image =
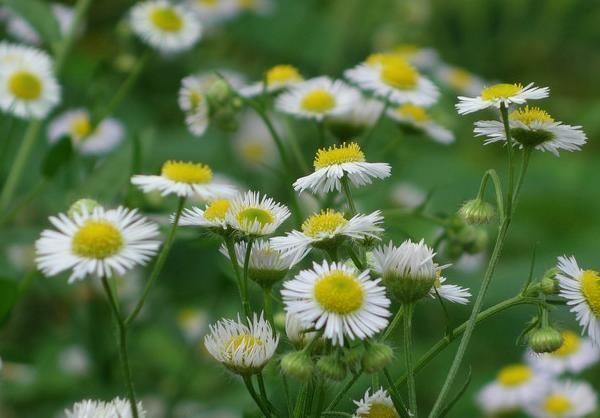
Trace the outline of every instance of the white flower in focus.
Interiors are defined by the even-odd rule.
[[[451,131],[432,120],[426,109],[420,106],[409,104],[405,104],[393,109],[389,109],[387,112],[388,117],[397,122],[402,126],[421,132],[435,141],[442,144],[449,144],[455,142],[455,136]]]
[[[486,109],[491,107],[499,109],[503,103],[506,108],[513,104],[524,104],[529,100],[536,100],[548,97],[549,93],[549,88],[545,87],[534,87],[533,83],[528,84],[524,88],[522,84],[514,84],[502,83],[483,88],[477,97],[470,97],[458,96],[459,101],[455,106],[459,114],[467,114]]]
[[[228,227],[225,218],[230,206],[231,202],[229,199],[215,199],[208,203],[203,210],[198,207],[186,208],[183,211],[179,221],[179,226],[196,226],[206,228],[213,228],[219,230],[224,230]],[[171,221],[174,221],[173,216]]]
[[[75,403],[71,409],[65,410],[66,418],[132,418],[131,405],[127,399],[115,398],[114,400],[107,402],[91,400],[87,400]],[[146,413],[141,403],[138,403],[139,418],[146,418]]]
[[[285,64],[281,64],[270,68],[265,72],[264,81],[260,81],[241,88],[239,91],[240,95],[246,97],[254,97],[260,95],[265,91],[269,93],[275,93],[295,85],[302,83],[304,79],[296,67]]]
[[[373,418],[377,417],[388,418],[399,418],[399,415],[394,406],[393,402],[385,389],[381,388],[375,392],[370,393],[371,389],[368,389],[365,393],[363,398],[358,401],[354,401],[357,407],[357,408],[352,418]]]
[[[258,236],[267,235],[271,234],[290,216],[290,212],[286,206],[276,202],[271,198],[266,196],[262,196],[257,192],[248,191],[250,192],[236,196],[231,202],[229,209],[226,214],[225,218],[228,226],[247,235]]]
[[[536,401],[526,405],[525,409],[529,415],[535,418],[583,418],[596,411],[597,405],[597,395],[591,385],[585,382],[581,382],[567,380],[554,382],[548,394]]]

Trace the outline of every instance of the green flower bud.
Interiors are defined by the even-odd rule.
[[[558,331],[550,326],[543,327],[530,331],[528,340],[530,348],[537,353],[548,353],[553,352],[560,348],[564,342],[562,334]]]
[[[476,224],[486,224],[492,221],[495,216],[495,210],[493,206],[482,199],[478,198],[465,202],[458,212],[461,217],[466,223],[471,225]]]
[[[360,347],[346,348],[343,349],[342,360],[345,364],[350,370],[357,371],[362,361],[363,353],[363,349],[359,346]]]
[[[95,208],[100,207],[100,204],[96,201],[92,199],[87,198],[83,198],[78,200],[72,204],[68,210],[67,214],[69,218],[73,219],[75,215],[80,215],[84,213],[88,213],[89,214],[93,212]]]
[[[283,330],[285,329],[286,315],[284,312],[280,311],[276,313],[275,314],[273,320],[274,320],[274,324],[275,328],[279,330]]]
[[[382,370],[386,367],[393,361],[394,355],[393,349],[384,343],[375,342],[368,345],[362,359],[362,368],[368,373],[376,373]]]
[[[385,286],[389,291],[393,298],[403,304],[408,304],[416,302],[428,295],[435,282],[435,277],[427,278],[398,277],[393,274],[387,274],[383,276],[383,282]]]
[[[336,353],[331,355],[323,356],[318,360],[316,365],[317,369],[322,375],[328,379],[336,381],[341,381],[345,378],[346,374],[346,367],[344,363]]]
[[[233,97],[233,92],[227,81],[220,78],[218,78],[207,88],[206,95],[207,99],[210,103],[216,107],[227,104]]]
[[[308,380],[313,375],[314,369],[314,365],[309,355],[303,351],[293,351],[295,352],[290,352],[284,355],[281,360],[281,368],[284,374],[303,380]]]
[[[259,285],[263,288],[271,288],[275,284],[280,281],[285,277],[289,270],[277,270],[255,269],[248,269],[248,277]]]
[[[559,281],[555,277],[558,270],[555,266],[545,272],[543,277],[540,283],[542,292],[547,295],[555,295],[559,293],[560,289]]]

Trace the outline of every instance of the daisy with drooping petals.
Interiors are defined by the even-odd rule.
[[[567,299],[567,304],[571,307],[570,311],[575,313],[577,320],[582,327],[584,333],[587,333],[596,345],[600,347],[600,274],[592,270],[584,270],[580,269],[575,258],[563,256],[558,258],[558,263],[557,267],[559,271],[556,275],[560,286],[560,296]]]
[[[415,130],[422,133],[439,143],[446,144],[453,143],[455,139],[454,134],[449,130],[432,120],[426,109],[420,106],[409,104],[405,104],[387,111],[387,116],[400,124],[400,126],[411,131]]]
[[[355,91],[340,80],[333,80],[327,77],[322,76],[308,80],[295,85],[286,92],[279,96],[275,104],[276,109],[282,112],[302,118],[314,119],[320,121],[327,117],[343,114],[351,108],[353,101],[356,97]]]
[[[549,91],[549,87],[534,87],[533,82],[524,87],[520,84],[502,83],[483,88],[477,97],[470,97],[458,96],[459,101],[455,106],[459,114],[467,114],[492,107],[499,109],[503,104],[507,108],[512,104],[523,104],[530,100],[536,100],[548,97]]]
[[[329,192],[334,190],[338,191],[341,190],[341,179],[346,176],[350,183],[355,186],[361,186],[372,183],[372,178],[377,178],[382,179],[390,176],[391,168],[389,164],[385,163],[372,163],[366,162],[364,154],[358,144],[353,142],[348,142],[339,146],[335,145],[328,148],[323,148],[318,150],[313,163],[315,169],[314,173],[296,180],[293,185],[296,191],[310,190],[314,192]]]
[[[511,137],[520,148],[531,147],[541,151],[548,151],[557,156],[559,155],[559,150],[572,151],[579,151],[586,142],[587,138],[580,126],[571,126],[555,120],[546,112],[536,107],[526,107],[510,112],[509,123]],[[476,121],[474,131],[477,136],[486,136],[485,145],[496,142],[506,142],[506,135],[503,123],[499,121]]]
[[[596,364],[600,361],[600,348],[595,346],[590,339],[579,337],[574,331],[566,330],[561,333],[563,338],[563,343],[560,348],[551,353],[538,354],[530,350],[526,353],[526,360],[533,368],[542,372],[558,375],[565,373],[571,373],[576,374]]]
[[[163,164],[160,175],[135,175],[131,178],[131,182],[145,192],[159,191],[163,197],[169,194],[175,194],[180,197],[198,197],[203,200],[209,200],[233,197],[236,193],[235,189],[231,186],[223,184],[216,184],[213,180],[213,173],[210,167],[204,164],[198,163],[169,160]]]
[[[383,220],[380,210],[367,215],[358,214],[347,220],[343,213],[329,209],[315,214],[306,219],[302,225],[302,231],[295,230],[287,233],[285,237],[275,237],[271,239],[273,246],[287,255],[291,256],[294,261],[298,261],[308,254],[311,246],[322,249],[335,248],[345,239],[352,239],[361,240],[367,238],[381,239],[379,235],[383,232],[382,224]]]
[[[282,64],[273,67],[266,71],[264,80],[241,88],[239,91],[240,95],[246,97],[252,97],[257,96],[263,93],[263,91],[270,93],[278,92],[292,86],[302,83],[304,79],[296,67],[290,65]]]
[[[114,400],[108,402],[91,400],[87,400],[75,403],[71,409],[65,410],[66,418],[107,418],[111,417],[128,418],[132,418],[133,417],[129,400],[119,398],[115,398]],[[146,413],[140,401],[137,406],[139,418],[146,418]]]
[[[411,103],[416,105],[427,106],[431,105],[437,101],[439,96],[439,90],[430,80],[423,76],[410,64],[403,58],[394,54],[376,54],[369,57],[366,61],[351,69],[345,71],[345,77],[363,90],[371,91],[376,95],[396,104]]]
[[[148,0],[136,4],[132,9],[130,15],[130,23],[134,32],[149,45],[164,53],[176,53],[190,48],[201,38],[202,27],[200,22],[195,15],[182,5],[173,4],[166,0]]]
[[[48,218],[57,230],[44,230],[36,243],[37,263],[40,270],[47,276],[52,276],[67,270],[72,270],[68,283],[82,279],[88,275],[111,277],[113,274],[122,275],[137,265],[144,265],[155,255],[160,245],[160,241],[156,240],[159,234],[157,225],[148,221],[136,211],[121,207],[107,210],[97,205],[91,212],[84,207],[80,211],[72,213],[71,217],[61,214]]]
[[[343,345],[344,338],[357,339],[363,339],[371,337],[386,327],[388,323],[390,300],[386,297],[385,288],[379,285],[380,280],[371,280],[368,271],[359,273],[353,267],[338,263],[330,263],[324,260],[322,264],[313,263],[312,270],[302,270],[294,279],[284,282],[281,292],[287,313],[294,315],[306,326],[311,326],[318,330],[323,330],[323,337],[331,340],[333,345]]]
[[[257,192],[250,191],[237,196],[232,200],[228,211],[225,216],[226,221],[228,226],[246,235],[259,236],[272,234],[291,214],[286,206],[276,202],[271,198],[266,196],[262,196]]]
[[[181,215],[179,223],[180,226],[197,226],[212,229],[218,232],[227,228],[225,217],[231,203],[230,199],[215,199],[206,205],[204,209],[200,209],[199,207],[185,208]],[[174,221],[174,217],[172,217],[172,221]]]
[[[71,139],[74,146],[84,155],[97,155],[106,153],[117,147],[122,141],[124,136],[123,125],[117,120],[113,118],[107,118],[103,120],[95,127],[93,128],[88,111],[84,109],[74,109],[66,112],[60,115],[49,124],[48,131],[48,139],[50,143],[56,142],[63,136],[68,135]]]
[[[385,389],[381,388],[377,392],[370,393],[371,389],[368,389],[361,400],[353,402],[356,404],[357,408],[352,418],[375,418],[379,417],[386,418],[399,418],[399,415],[394,406],[393,402]]]
[[[204,339],[204,345],[213,358],[225,365],[228,369],[237,374],[244,375],[258,374],[274,355],[279,341],[279,336],[275,335],[268,321],[264,320],[262,313],[258,318],[255,312],[252,319],[247,321],[236,320],[223,319],[210,326],[210,332]]]
[[[441,298],[453,303],[462,304],[462,305],[467,304],[472,296],[469,289],[457,285],[447,284],[444,283],[448,280],[444,277],[438,275],[439,277],[435,280],[432,288],[429,293],[432,298],[436,298],[438,294]]]
[[[544,374],[536,374],[534,370],[523,364],[514,364],[505,367],[499,371],[495,381],[486,385],[477,396],[477,402],[483,411],[491,415],[514,412],[519,410],[537,400],[549,391],[551,382]]]
[[[581,382],[566,380],[554,382],[549,392],[538,400],[527,405],[525,409],[529,415],[535,418],[582,418],[587,416],[596,410],[597,404],[597,395],[589,384],[585,382]]]

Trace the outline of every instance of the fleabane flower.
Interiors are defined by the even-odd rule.
[[[415,131],[423,134],[429,137],[438,143],[447,144],[453,143],[455,139],[454,135],[451,131],[437,123],[433,120],[424,107],[411,104],[404,104],[393,109],[389,109],[387,112],[388,117],[395,121],[404,129],[408,131]]]
[[[376,95],[386,99],[391,103],[398,104],[411,103],[416,105],[427,106],[431,105],[439,99],[439,90],[429,79],[421,75],[418,70],[402,57],[395,54],[373,54],[364,62],[351,69],[345,71],[344,75],[352,83],[364,90],[372,92]]]
[[[206,204],[204,209],[197,207],[185,208],[182,213],[179,222],[179,226],[195,226],[209,229],[216,233],[220,233],[227,229],[226,216],[231,204],[231,200],[222,198],[213,200]]]
[[[272,234],[290,215],[289,209],[286,206],[276,202],[271,198],[263,195],[262,198],[258,192],[249,191],[244,194],[237,195],[232,201],[225,217],[227,225],[233,229],[243,234],[251,236],[260,236]]]
[[[252,97],[260,95],[265,91],[269,93],[276,93],[295,85],[302,83],[304,79],[297,68],[291,65],[285,64],[281,64],[270,68],[265,72],[264,81],[260,81],[241,88],[239,91],[240,95],[247,97]]]
[[[482,79],[468,71],[462,68],[446,65],[440,65],[435,71],[436,79],[442,84],[463,95],[477,95],[484,87],[484,83]]]
[[[198,163],[169,160],[163,164],[160,175],[134,175],[131,179],[132,184],[137,186],[146,193],[157,191],[163,196],[174,194],[180,197],[199,197],[200,199],[208,201],[221,198],[230,198],[236,194],[235,189],[231,186],[223,184],[218,184],[213,181],[213,173],[210,167],[204,164]]]
[[[503,105],[508,108],[511,104],[524,104],[529,100],[538,100],[549,96],[549,87],[534,87],[533,82],[524,87],[520,84],[502,83],[483,88],[477,97],[470,97],[458,96],[459,101],[455,106],[459,114],[467,114],[492,107],[498,109]]]
[[[199,19],[208,29],[212,29],[219,24],[231,19],[238,15],[239,10],[236,4],[236,0],[187,0],[185,2],[191,11],[196,14]]]
[[[380,234],[384,231],[382,227],[383,219],[381,212],[377,211],[367,215],[357,214],[348,220],[343,213],[331,209],[327,209],[313,215],[306,219],[302,225],[301,231],[295,230],[289,232],[283,237],[275,237],[271,239],[273,246],[287,255],[291,256],[294,261],[298,261],[308,254],[311,247],[327,250],[336,248],[346,239],[362,240],[367,238],[380,239]]]
[[[383,179],[390,176],[391,172],[391,168],[389,164],[385,163],[371,163],[366,161],[365,156],[358,144],[354,142],[346,142],[339,146],[335,145],[328,148],[323,148],[318,150],[313,163],[315,171],[311,174],[300,178],[295,181],[293,185],[295,190],[301,192],[305,190],[309,190],[316,193],[321,192],[340,191],[342,186],[341,181],[345,176],[351,184],[355,186],[362,186],[371,183],[373,178]]]
[[[328,117],[342,114],[348,111],[356,97],[356,92],[342,81],[338,80],[333,80],[327,77],[323,76],[304,81],[293,86],[278,97],[275,103],[275,108],[280,111],[298,117],[312,119],[320,121]]]
[[[52,68],[52,61],[46,53],[38,49],[3,43],[0,46],[0,107],[3,111],[23,119],[42,119],[60,102],[61,90]]]
[[[528,414],[535,418],[582,418],[587,416],[596,410],[597,406],[597,395],[589,383],[568,380],[553,382],[549,392],[538,400],[526,405],[525,409]]]
[[[134,210],[127,209],[122,207],[106,210],[99,205],[89,212],[84,206],[80,211],[73,212],[71,217],[61,214],[48,218],[57,230],[44,230],[36,243],[37,265],[45,275],[52,276],[71,269],[69,284],[88,275],[110,277],[115,274],[122,275],[137,265],[144,265],[155,255],[160,245],[160,241],[156,240],[159,234],[157,225],[148,221]]]
[[[329,117],[327,121],[327,127],[338,139],[343,140],[361,135],[370,128],[375,125],[384,108],[384,104],[378,100],[364,97],[360,91],[356,90],[356,97],[351,108],[345,113],[335,116]]]
[[[512,364],[501,369],[493,382],[486,385],[477,395],[477,402],[483,411],[490,415],[515,412],[530,404],[540,398],[549,390],[551,381],[544,374],[537,374],[534,370],[527,366],[522,364]]]
[[[166,0],[147,0],[136,4],[130,11],[130,23],[134,32],[147,44],[163,53],[174,53],[189,49],[201,38],[202,26],[195,14],[191,12],[184,6],[171,3]]]
[[[233,142],[234,148],[240,159],[249,167],[256,169],[268,166],[277,159],[277,151],[272,139],[269,131],[262,120],[256,116],[251,114],[245,114],[240,121],[239,131],[235,134]],[[277,120],[272,119],[275,131],[281,132],[281,127]]]
[[[566,299],[571,312],[575,313],[577,320],[583,329],[583,332],[588,334],[596,346],[600,346],[600,274],[592,270],[584,270],[580,269],[575,258],[563,256],[558,258],[558,263],[557,267],[559,271],[556,275],[560,286],[560,296]]]
[[[18,15],[13,13],[9,10],[5,10],[7,13],[6,32],[19,41],[22,42],[35,45],[39,45],[42,43],[42,39],[37,31],[25,19]],[[65,36],[70,32],[74,19],[74,11],[72,8],[60,3],[52,3],[49,5],[53,16],[58,24],[61,35]]]
[[[536,107],[525,106],[510,113],[509,122],[511,137],[520,148],[531,147],[541,151],[548,151],[557,156],[559,155],[559,150],[572,151],[579,151],[586,142],[587,138],[585,133],[581,130],[581,126],[571,126],[555,120],[546,112]],[[476,121],[474,131],[477,136],[486,136],[485,145],[496,142],[506,142],[506,136],[503,123],[498,121]]]
[[[450,302],[464,305],[468,303],[472,295],[471,294],[469,289],[457,285],[449,284],[444,283],[448,280],[444,277],[438,275],[439,277],[435,279],[433,286],[429,292],[430,297],[435,298],[438,294],[441,298]]]
[[[237,320],[223,319],[210,326],[210,332],[204,339],[204,344],[209,353],[218,361],[234,373],[245,376],[259,373],[275,353],[280,337],[274,333],[268,321],[264,319],[261,312],[260,318],[255,314],[246,321]]]
[[[553,352],[549,353],[537,354],[530,350],[526,353],[525,357],[528,364],[538,371],[555,375],[560,375],[564,373],[568,373],[577,374],[599,362],[600,360],[600,348],[595,346],[589,338],[583,338],[578,336],[574,331],[566,330],[561,333],[563,340],[561,347]]]
[[[288,340],[298,348],[302,348],[306,344],[316,337],[317,333],[313,331],[309,331],[310,327],[298,319],[295,315],[288,312],[285,316],[285,330]]]
[[[74,147],[78,149],[83,155],[99,155],[104,154],[113,150],[122,142],[124,135],[123,125],[117,119],[111,118],[107,118],[99,122],[96,127],[93,128],[89,113],[86,109],[74,109],[65,112],[57,117],[49,124],[48,131],[48,139],[50,143],[54,143],[67,134],[70,137]]]
[[[205,95],[205,91],[207,87],[206,82],[203,77],[193,75],[182,78],[178,101],[179,107],[184,111],[186,124],[191,133],[197,136],[202,136],[205,132],[209,125],[209,106]]]
[[[399,418],[399,415],[394,406],[393,402],[385,389],[381,388],[380,389],[371,393],[371,389],[368,389],[361,400],[353,402],[357,407],[357,408],[352,418]]]
[[[318,330],[323,330],[323,337],[332,341],[332,345],[343,345],[345,338],[362,340],[371,337],[386,327],[388,323],[390,301],[385,294],[385,288],[379,285],[380,280],[371,280],[368,271],[360,272],[353,268],[342,263],[329,263],[325,261],[321,264],[313,263],[312,269],[300,271],[295,278],[284,282],[281,292],[287,313],[295,316],[307,326],[311,326]]]
[[[128,418],[132,418],[131,403],[126,399],[116,398],[113,400],[108,402],[92,400],[86,400],[75,403],[71,409],[65,410],[66,418],[107,418],[111,417]],[[146,418],[146,412],[143,408],[140,401],[137,406],[139,418]]]

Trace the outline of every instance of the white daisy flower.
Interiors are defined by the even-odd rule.
[[[361,400],[354,402],[357,408],[352,418],[373,418],[377,417],[394,418],[399,418],[399,415],[394,406],[393,402],[385,389],[381,388],[377,392],[370,393],[371,389],[368,389]]]
[[[547,393],[550,388],[551,381],[544,374],[536,374],[534,370],[523,364],[514,364],[503,368],[499,372],[494,382],[488,384],[477,394],[477,402],[483,411],[490,415],[514,412],[535,401]]]
[[[107,118],[103,120],[93,129],[89,113],[86,109],[73,109],[65,112],[54,119],[48,126],[48,139],[50,143],[54,143],[67,134],[71,139],[74,145],[83,155],[97,155],[106,153],[116,148],[122,141],[124,137],[124,131],[123,126],[117,119],[111,118]]]
[[[270,133],[262,120],[257,116],[247,112],[241,119],[239,128],[233,139],[233,146],[240,159],[249,167],[254,168],[262,168],[270,164],[277,159],[277,151]],[[271,118],[275,130],[281,133],[282,129],[278,121]]]
[[[377,96],[385,98],[391,103],[399,104],[410,103],[423,106],[430,106],[439,99],[439,90],[430,80],[423,76],[410,64],[403,58],[393,54],[376,54],[369,57],[366,61],[351,69],[345,71],[345,77],[362,89],[373,92]]]
[[[462,68],[446,65],[441,65],[436,69],[435,74],[438,80],[447,87],[463,95],[476,96],[485,86],[483,80],[473,74]]]
[[[453,303],[462,304],[468,304],[471,297],[472,296],[469,289],[457,285],[447,284],[444,283],[448,280],[446,278],[441,276],[435,280],[434,284],[429,293],[432,298],[436,298],[438,294],[441,298]]]
[[[274,355],[279,341],[279,336],[274,333],[268,321],[264,320],[262,313],[258,318],[255,312],[252,319],[247,321],[236,320],[223,319],[210,326],[210,332],[204,339],[204,344],[209,353],[218,361],[222,363],[230,370],[237,374],[248,375],[258,373]]]
[[[527,405],[525,409],[529,415],[535,418],[582,418],[587,416],[596,410],[597,406],[597,395],[589,383],[566,380],[554,382],[549,392],[544,396],[538,400]]]
[[[302,118],[314,119],[320,121],[327,117],[343,114],[351,108],[352,104],[356,97],[356,92],[342,81],[338,80],[333,80],[327,77],[323,76],[307,80],[293,86],[286,92],[280,95],[275,102],[275,108],[281,112]]]
[[[21,47],[3,43],[0,47],[0,83],[0,108],[4,111],[24,119],[42,119],[60,102],[61,90],[52,69],[52,61],[46,53],[33,48]]]
[[[459,101],[455,106],[459,114],[467,114],[492,107],[499,109],[503,103],[506,108],[513,104],[524,104],[529,100],[536,100],[548,97],[549,91],[549,87],[534,87],[533,82],[524,87],[520,84],[502,83],[483,88],[477,97],[470,97],[458,96]]]
[[[426,109],[420,106],[409,104],[405,104],[393,109],[389,109],[387,112],[388,117],[399,123],[403,127],[421,132],[432,139],[439,143],[448,144],[455,142],[455,136],[451,131],[432,120]]]
[[[400,182],[393,186],[391,193],[391,199],[394,204],[403,208],[414,209],[422,205],[427,198],[427,194],[424,191],[414,184],[406,182]]]
[[[75,403],[71,409],[65,410],[66,418],[106,418],[110,417],[129,418],[133,417],[129,400],[118,398],[108,402],[92,400],[87,400]],[[141,403],[138,403],[139,418],[146,418],[146,413]]]
[[[406,60],[413,65],[422,70],[428,70],[439,64],[440,60],[438,52],[435,49],[427,47],[419,47],[418,45],[410,44],[398,44],[390,52],[391,55],[396,55]]]
[[[327,125],[330,131],[340,139],[344,140],[358,136],[364,133],[367,129],[372,127],[377,121],[383,110],[384,105],[381,101],[369,98],[365,98],[360,91],[355,89],[356,97],[352,104],[352,106],[346,113],[328,118]]]
[[[265,72],[264,81],[257,82],[241,88],[240,87],[239,94],[244,97],[254,97],[260,95],[265,91],[272,93],[278,92],[292,86],[302,83],[304,79],[296,67],[285,64],[281,64],[270,68]],[[263,82],[266,81],[266,86]]]
[[[194,12],[202,23],[207,26],[208,29],[212,29],[219,24],[231,19],[238,15],[239,11],[235,0],[187,0],[186,3],[190,9]]]
[[[273,246],[297,262],[306,256],[312,247],[324,249],[336,247],[345,239],[351,239],[362,240],[366,238],[380,239],[380,235],[384,230],[382,226],[383,218],[380,211],[376,211],[368,215],[358,214],[347,220],[343,213],[330,209],[312,215],[303,222],[301,231],[296,230],[289,232],[283,237],[275,237],[271,239]]]
[[[35,45],[40,45],[42,40],[37,32],[26,20],[7,9],[7,16],[6,32],[16,39],[22,42]],[[63,36],[70,32],[72,25],[74,16],[74,12],[72,8],[59,3],[52,3],[50,6],[51,11],[58,24],[60,32]]]
[[[537,354],[530,350],[525,355],[526,360],[533,368],[542,372],[558,375],[565,373],[577,374],[597,363],[600,361],[600,348],[595,346],[589,338],[582,338],[572,331],[567,330],[562,332],[563,342],[562,346],[557,350],[551,353]]]
[[[271,198],[263,195],[262,198],[258,192],[249,191],[244,194],[240,194],[233,199],[227,212],[225,217],[227,224],[232,228],[245,234],[250,235],[258,236],[271,234],[290,216],[290,212],[286,206],[276,202]]]
[[[559,150],[572,151],[579,151],[586,142],[587,138],[580,126],[571,126],[555,120],[546,112],[536,107],[527,106],[509,113],[509,125],[512,139],[522,148],[529,146],[541,151],[548,151],[557,156],[559,155]],[[486,136],[485,145],[496,142],[506,142],[506,136],[503,123],[499,121],[476,121],[474,131],[477,136]]]
[[[236,193],[235,189],[231,186],[224,184],[218,184],[213,181],[213,173],[210,167],[204,164],[198,163],[168,160],[163,164],[160,175],[134,175],[131,179],[132,184],[137,186],[146,193],[158,191],[164,196],[171,194],[175,194],[180,197],[192,197],[196,196],[203,200],[210,200],[233,197]]]
[[[333,345],[343,345],[345,337],[353,340],[357,338],[361,340],[373,336],[387,326],[388,322],[390,301],[385,294],[385,288],[379,285],[380,280],[371,280],[368,271],[359,273],[353,267],[338,263],[330,263],[324,261],[321,265],[314,262],[312,270],[303,270],[294,279],[284,282],[281,292],[286,312],[296,316],[305,326],[311,326],[318,330],[323,330],[323,337],[331,340]]]
[[[588,334],[594,343],[600,347],[600,276],[597,271],[580,269],[574,257],[569,257],[563,256],[558,258],[558,263],[557,267],[559,271],[556,275],[560,285],[560,296],[567,299],[567,303],[571,308],[571,312],[575,313],[576,318],[583,329],[583,332]]]
[[[84,207],[81,212],[72,213],[72,218],[62,214],[48,218],[57,230],[44,230],[36,243],[37,263],[40,270],[47,276],[52,276],[67,270],[72,270],[68,283],[82,279],[88,275],[105,276],[122,275],[137,265],[144,265],[157,253],[161,241],[156,240],[159,234],[157,225],[148,221],[136,211],[121,207],[108,210],[98,206],[91,213]]]
[[[218,230],[223,230],[227,228],[226,215],[232,202],[228,199],[216,199],[205,205],[205,209],[200,209],[199,207],[185,208],[182,213],[179,222],[179,226],[196,226],[206,228],[210,228]],[[172,221],[174,221],[174,217],[172,217]]]
[[[298,179],[293,184],[295,190],[301,192],[305,190],[310,190],[316,193],[320,192],[341,191],[341,178],[346,177],[353,186],[361,186],[372,183],[372,178],[377,178],[382,179],[390,176],[391,172],[391,168],[389,164],[385,163],[372,163],[366,162],[365,156],[358,144],[353,142],[348,142],[339,146],[335,145],[328,148],[323,148],[318,150],[313,163],[315,170],[312,174]]]
[[[317,333],[313,331],[307,331],[311,328],[308,327],[293,314],[286,313],[285,318],[285,327],[286,335],[289,341],[297,347],[302,347],[316,337]]]
[[[146,43],[164,53],[174,53],[189,49],[201,38],[202,26],[195,14],[191,12],[184,5],[173,4],[166,0],[147,0],[136,4],[130,11],[130,23],[133,30]]]
[[[190,342],[194,342],[200,339],[200,338],[205,332],[208,325],[207,314],[202,310],[191,308],[185,308],[178,311],[176,319],[178,325],[186,339]]]

